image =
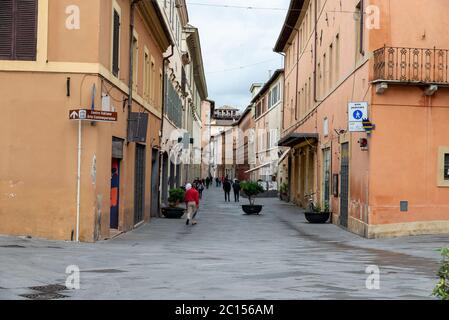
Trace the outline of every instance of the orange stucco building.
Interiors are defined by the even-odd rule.
[[[368,238],[437,233],[449,233],[449,131],[447,127],[449,116],[449,36],[444,31],[449,24],[446,14],[448,4],[446,0],[423,1],[419,0],[327,0],[292,0],[283,28],[275,46],[275,52],[285,53],[285,78],[282,135],[279,144],[291,148],[289,159],[289,189],[291,201],[306,207],[308,195],[312,194],[315,202],[330,209],[334,223]],[[369,123],[374,124],[374,130],[369,129]],[[365,128],[361,120],[368,120]]]
[[[11,18],[0,23],[4,26],[0,42],[0,107],[1,111],[0,146],[0,234],[23,235],[53,239],[70,240],[93,241],[110,237],[117,232],[129,230],[146,221],[158,210],[158,186],[160,136],[163,93],[163,54],[172,42],[163,21],[160,9],[156,1],[141,1],[132,6],[130,0],[29,0],[24,7],[20,0],[10,0],[0,8],[3,17]],[[117,113],[117,122],[107,123],[82,121],[80,133],[78,121],[68,120],[71,109],[94,109]],[[134,11],[134,25],[131,39],[131,11]],[[16,39],[8,32],[15,29],[17,35]],[[80,181],[78,193],[78,164],[80,169]],[[130,100],[130,87],[134,88]]]

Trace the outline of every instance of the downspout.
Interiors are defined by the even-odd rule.
[[[317,69],[316,71],[317,65],[317,41],[318,33],[317,35],[318,15],[318,5],[317,0],[315,0],[314,17],[315,22],[314,35],[314,72],[313,70],[314,78],[314,102],[316,103],[318,102],[317,97],[317,73],[316,75]]]
[[[133,53],[134,55],[133,48],[133,41],[134,37],[133,36],[134,32],[135,8],[136,4],[142,0],[133,0],[130,6],[130,28],[129,51],[129,79],[128,84],[129,88],[128,97],[128,109],[127,132],[127,143],[129,144],[129,140],[131,132],[130,131],[130,121],[132,112],[133,92]]]
[[[162,148],[162,143],[163,131],[166,106],[166,82],[167,78],[166,74],[165,65],[174,54],[174,45],[171,45],[171,54],[163,59],[163,67],[162,90],[162,105],[161,120],[159,136],[160,136],[160,144]],[[162,175],[160,175],[160,185],[158,189],[158,195],[159,203],[163,202],[162,201],[161,196],[162,178]],[[159,156],[159,173],[161,173],[162,167],[163,156],[162,149]]]
[[[363,55],[365,54],[364,47],[364,10],[364,0],[361,0],[360,5],[361,3],[361,22],[360,39],[360,54]]]

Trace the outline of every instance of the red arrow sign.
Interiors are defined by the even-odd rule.
[[[69,113],[69,119],[72,120],[95,121],[93,122],[116,122],[117,120],[117,113],[115,112],[111,112],[92,110],[83,109],[80,109],[76,110],[70,110]]]

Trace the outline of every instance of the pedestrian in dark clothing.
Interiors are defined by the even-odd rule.
[[[230,194],[232,187],[232,185],[230,181],[226,179],[225,179],[223,183],[223,188],[225,195],[225,203],[226,201],[230,202]]]
[[[239,202],[239,198],[241,189],[241,186],[239,180],[236,179],[232,186],[234,193],[235,202]]]
[[[219,182],[219,178],[217,176],[215,179],[216,183],[216,187],[219,187],[220,186]]]
[[[210,182],[210,177],[207,177],[206,180],[206,189],[209,189],[210,184],[211,180]]]
[[[202,199],[204,188],[204,184],[202,182],[198,182],[197,186],[197,190],[199,193],[199,198]]]

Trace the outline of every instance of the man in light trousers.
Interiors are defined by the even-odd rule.
[[[187,218],[186,225],[189,225],[191,220],[192,220],[192,225],[196,225],[197,223],[194,219],[195,214],[199,208],[199,192],[194,188],[192,186],[189,182],[186,186],[185,202],[186,204],[187,214]]]

